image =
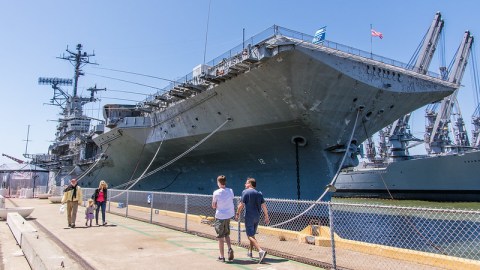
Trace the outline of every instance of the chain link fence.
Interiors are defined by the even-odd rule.
[[[262,215],[256,237],[262,247],[271,254],[326,268],[341,269],[480,269],[480,211],[420,208],[340,203],[271,199],[266,199],[271,224],[266,225]],[[211,206],[212,196],[206,195],[137,191],[109,190],[107,209],[109,213],[136,219],[213,239],[216,235],[213,226],[215,211]],[[247,247],[249,243],[245,233],[242,216],[240,222],[231,220],[231,241],[240,246]],[[85,198],[89,198],[94,193],[94,189],[84,188]],[[234,201],[235,210],[241,198],[236,197]]]

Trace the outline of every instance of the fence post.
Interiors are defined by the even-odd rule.
[[[241,223],[240,225],[241,221],[241,212],[238,217],[237,223],[238,235],[238,244],[240,247],[241,241]],[[237,202],[237,208],[238,210],[238,206],[240,202],[240,198]]]
[[[127,190],[126,201],[126,208],[125,217],[128,217],[129,199],[129,190]]]
[[[150,202],[151,206],[150,204],[151,209],[150,214],[150,223],[153,223],[153,207],[154,195],[155,194],[151,193],[151,200]]]
[[[331,202],[328,202],[329,221],[330,229],[331,244],[332,250],[332,259],[333,269],[337,269],[336,266],[336,257],[335,250],[334,233],[334,229],[333,214],[331,204]]]
[[[188,196],[189,195],[185,194],[185,231],[188,231]]]
[[[108,202],[108,213],[111,213],[110,207],[111,205],[111,199],[109,199]],[[110,198],[111,198],[112,194],[112,191],[111,190],[107,190],[107,197]]]

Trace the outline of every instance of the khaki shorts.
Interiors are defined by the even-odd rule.
[[[230,219],[215,219],[214,225],[216,233],[217,233],[217,238],[222,238],[230,235]]]

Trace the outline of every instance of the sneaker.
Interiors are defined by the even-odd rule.
[[[107,224],[107,222],[105,222],[104,221],[103,226],[106,226]]]
[[[231,247],[228,251],[228,260],[231,261],[234,259],[234,252],[232,248]]]
[[[71,228],[75,228],[75,224],[73,224],[72,223]]]
[[[257,263],[261,263],[266,256],[267,254],[267,252],[263,250],[261,251],[259,251],[259,262]]]
[[[253,257],[252,252],[247,252],[247,256],[251,258]]]
[[[219,257],[217,259],[218,262],[225,262],[225,258]]]

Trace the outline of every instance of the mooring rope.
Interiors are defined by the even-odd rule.
[[[132,181],[136,173],[141,160],[141,158],[144,152],[147,143],[148,137],[146,133],[145,136],[145,140],[140,153],[138,156],[136,164],[134,169],[130,177],[130,180],[128,182]],[[115,188],[122,187],[126,184],[122,184],[116,187],[112,187]],[[162,141],[163,143],[163,138]]]
[[[410,220],[408,216],[405,217],[405,218],[408,224],[414,229],[415,233],[421,237],[423,239],[432,247],[444,255],[448,255],[441,247],[436,245],[435,243],[430,240],[418,230],[416,226]],[[391,199],[394,200],[394,198],[389,189],[383,177],[382,173],[379,174],[384,185]]]
[[[89,172],[95,168],[95,167],[102,159],[102,158],[106,153],[110,145],[107,145],[106,149],[105,150],[102,154],[100,154],[99,158],[96,160],[94,164],[93,164],[84,172],[77,178],[77,182],[78,182],[84,178]],[[73,170],[72,171],[73,173]]]
[[[387,190],[388,193],[391,199],[393,200],[394,198],[389,189],[385,181],[381,172],[379,172],[379,174],[384,185],[386,190]]]
[[[146,144],[146,142],[145,142],[139,155],[134,169],[132,173],[129,181],[131,181],[134,177],[135,173],[136,173],[141,160],[141,155],[142,157]]]
[[[343,157],[336,173],[329,184],[326,186],[325,190],[319,198],[310,206],[305,210],[299,214],[292,218],[277,224],[272,225],[269,227],[276,227],[280,226],[297,219],[313,208],[319,202],[323,199],[332,186],[333,187],[339,175],[347,155],[349,152],[349,150],[355,131],[359,115],[361,111],[360,107],[357,111],[357,112],[351,135],[348,142],[345,153]]]
[[[167,167],[175,162],[195,149],[202,144],[217,132],[225,125],[230,121],[233,119],[229,118],[219,126],[208,135],[200,141],[188,149],[184,152],[168,162],[161,166],[150,172],[145,174],[145,173],[133,181],[133,184],[132,184],[127,188],[118,194],[109,198],[113,199],[123,194],[130,189],[141,180],[156,173],[157,172]],[[152,164],[153,162],[153,158],[151,162]],[[158,151],[161,148],[159,147]]]
[[[129,181],[118,186],[112,188],[115,188],[113,189],[125,186],[127,186],[129,183],[134,182],[134,184],[127,189],[125,190],[128,190],[140,180],[137,179],[141,179],[145,174],[148,170],[155,160],[160,150],[162,145],[163,145],[164,139],[167,133],[168,132],[164,131],[159,145],[154,155],[148,165],[144,170],[141,175],[137,178]],[[138,166],[138,161],[137,164]],[[140,158],[139,159],[140,161]],[[132,177],[133,179],[133,176]]]

